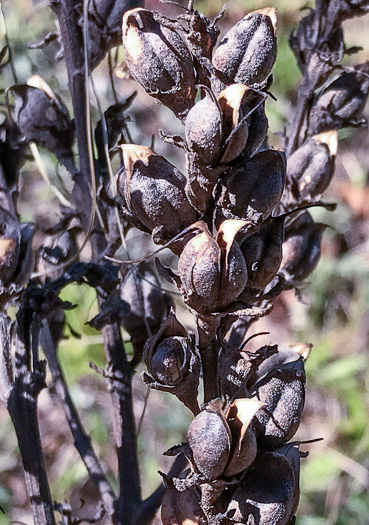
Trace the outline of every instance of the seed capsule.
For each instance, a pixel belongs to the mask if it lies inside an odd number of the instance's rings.
[[[206,313],[220,311],[228,306],[237,299],[245,286],[247,278],[247,270],[243,256],[235,237],[239,230],[245,225],[245,221],[224,221],[220,227],[216,239],[211,235],[205,223],[201,222],[197,223],[198,229],[194,237],[186,243],[179,259],[178,271],[182,284],[186,303],[199,312]]]
[[[272,150],[267,150],[259,153],[250,159],[241,168],[236,168],[226,177],[222,181],[219,188],[219,196],[216,203],[215,220],[216,225],[226,219],[241,219],[249,221],[255,226],[267,219],[280,200],[284,188],[285,178],[285,158],[283,153]]]
[[[213,58],[213,63],[216,68],[227,75],[234,82],[249,85],[258,84],[264,81],[270,72],[276,59],[277,50],[276,29],[276,12],[274,8],[266,8],[252,12],[247,15],[232,28],[225,36],[215,51]]]
[[[152,233],[154,242],[163,244],[171,239],[196,220],[197,214],[187,199],[185,192],[186,179],[177,169],[164,158],[156,154],[148,147],[133,145],[121,145],[124,159],[124,167],[118,174],[118,192],[124,200],[123,212],[127,219],[143,231]]]
[[[134,9],[125,13],[123,20],[123,44],[125,52],[125,58],[130,71],[135,80],[141,84],[148,94],[156,98],[173,111],[177,117],[184,119],[190,109],[194,104],[196,94],[194,69],[190,53],[181,37],[173,30],[165,27],[155,20],[154,13],[144,9]]]
[[[315,223],[308,212],[304,212],[301,216],[296,219],[286,231],[285,240],[283,244],[283,256],[280,270],[289,283],[301,282],[308,277],[311,272],[315,269],[320,257],[322,235],[327,225],[319,223]]]
[[[302,146],[295,151],[288,160],[287,167],[287,181],[286,186],[289,196],[286,196],[289,201],[301,203],[305,200],[309,200],[322,194],[331,182],[334,173],[335,165],[335,159],[338,144],[337,131],[330,131],[313,137],[305,142]]]
[[[10,285],[17,266],[20,249],[21,236],[18,222],[7,212],[2,208],[0,208],[0,291]]]
[[[205,521],[205,516],[200,506],[200,497],[196,489],[189,489],[181,492],[176,490],[174,487],[168,487],[163,498],[161,510],[161,516],[163,525],[202,525]]]

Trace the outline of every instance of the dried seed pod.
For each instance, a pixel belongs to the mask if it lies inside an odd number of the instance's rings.
[[[321,244],[322,235],[327,225],[319,223],[315,223],[308,212],[305,212],[292,223],[286,231],[285,238],[283,245],[283,256],[281,264],[280,271],[289,283],[303,282],[315,268],[320,258]]]
[[[49,150],[56,155],[59,161],[74,175],[77,170],[74,163],[74,159],[72,150],[74,131],[67,109],[63,101],[55,94],[44,80],[36,75],[29,80],[28,85],[17,85],[10,88],[15,100],[14,119],[19,129],[27,141],[33,141]]]
[[[54,235],[49,235],[45,240],[39,250],[38,256],[37,267],[37,272],[46,272],[45,276],[47,280],[56,280],[63,272],[63,268],[60,268],[56,271],[52,271],[57,267],[70,260],[78,251],[78,247],[76,237],[81,230],[80,226],[75,226],[64,230]]]
[[[343,20],[352,18],[364,15],[369,12],[369,6],[367,0],[341,0],[339,5],[340,7],[340,15]]]
[[[195,488],[190,489],[180,492],[173,487],[168,487],[163,498],[161,510],[161,516],[163,525],[202,525],[205,521],[205,516],[200,505],[200,496]]]
[[[243,152],[244,156],[248,158],[256,154],[257,152],[263,144],[267,136],[268,126],[268,120],[265,111],[265,102],[260,103],[260,95],[255,94],[254,103],[251,107],[243,109],[244,113],[251,112],[249,111],[254,110],[247,120],[249,129],[247,142]]]
[[[242,167],[233,169],[229,175],[222,180],[219,189],[215,212],[215,225],[219,224],[226,219],[241,219],[249,221],[255,226],[260,224],[269,217],[273,210],[279,202],[284,188],[285,178],[285,157],[282,152],[267,150],[257,154],[246,162]]]
[[[200,370],[199,360],[194,349],[194,340],[189,335],[185,329],[177,320],[172,310],[156,335],[148,339],[144,349],[144,360],[150,376],[144,372],[143,377],[146,384],[150,387],[170,392],[177,396],[194,414],[198,413],[197,393]]]
[[[220,108],[213,96],[206,89],[204,98],[195,104],[188,114],[185,121],[185,135],[187,144],[190,150],[198,154],[205,165],[210,165],[214,164],[218,161],[220,153],[222,136],[222,120]]]
[[[247,270],[243,256],[235,237],[239,230],[245,226],[245,221],[224,221],[218,230],[216,239],[211,235],[205,223],[201,221],[196,223],[197,233],[186,244],[179,258],[178,271],[182,284],[185,301],[190,307],[201,313],[216,312],[226,308],[235,301],[245,287],[247,276]]]
[[[287,459],[282,455],[271,452],[259,453],[251,469],[244,477],[240,487],[235,491],[229,504],[227,513],[232,518],[234,523],[256,523],[260,525],[286,525],[292,517],[294,505],[296,488],[293,470]]]
[[[299,359],[294,362],[272,369],[259,381],[250,389],[250,394],[266,405],[256,413],[255,418],[260,424],[261,430],[258,434],[258,443],[261,448],[273,450],[281,446],[291,439],[297,430],[301,421],[305,400],[305,386],[306,378],[302,359]]]
[[[125,58],[130,71],[135,80],[141,84],[147,93],[159,100],[173,111],[178,118],[184,119],[190,109],[194,104],[196,92],[195,85],[195,77],[192,59],[188,49],[181,37],[173,30],[160,24],[156,19],[153,12],[143,9],[134,9],[125,13],[123,20],[123,44],[125,52]]]
[[[230,406],[226,414],[226,418],[232,435],[232,444],[230,458],[224,474],[227,479],[246,470],[254,462],[257,452],[257,443],[252,421],[255,415],[261,408],[264,404],[254,399],[236,399]]]
[[[191,423],[188,430],[188,442],[193,454],[193,460],[199,471],[207,478],[211,480],[215,480],[222,475],[227,465],[231,448],[232,435],[228,424],[224,416],[222,403],[219,399],[208,403],[204,409],[199,413]]]
[[[300,23],[296,32],[292,33],[290,40],[291,47],[296,57],[298,65],[306,80],[309,80],[311,86],[320,87],[327,79],[335,66],[342,60],[345,50],[342,27],[338,26],[324,42],[320,41],[318,49],[316,44],[317,36],[319,29],[321,13],[311,9],[311,11]]]
[[[248,288],[256,290],[262,290],[274,279],[279,269],[282,259],[282,246],[284,238],[284,217],[278,217],[272,219],[256,233],[247,238],[241,245],[241,249],[244,256],[248,272]]]
[[[118,174],[118,192],[124,200],[123,212],[127,220],[143,231],[152,233],[154,242],[162,244],[170,240],[197,219],[197,213],[188,200],[185,193],[186,179],[178,170],[163,157],[156,154],[150,149],[144,146],[130,145],[121,145],[124,161],[124,167]]]
[[[129,334],[134,345],[139,345],[144,344],[148,337],[147,326],[154,334],[158,332],[162,324],[168,315],[172,302],[171,296],[160,289],[160,283],[151,267],[148,263],[143,262],[136,266],[129,266],[123,274],[119,292],[120,298],[128,304],[130,308],[129,312],[122,318],[122,326]]]
[[[276,59],[277,50],[276,27],[276,12],[274,8],[266,8],[249,13],[228,32],[220,43],[213,56],[213,64],[218,70],[227,75],[234,82],[249,85],[258,84],[264,81],[270,72]]]
[[[120,45],[122,37],[122,19],[125,12],[132,9],[144,6],[144,0],[95,0],[88,3],[89,35],[89,46],[88,44],[90,70],[94,69],[103,59],[108,51],[114,47]]]
[[[309,119],[311,134],[315,134],[334,129],[338,129],[348,126],[353,126],[355,127],[364,125],[366,121],[362,114],[368,97],[369,89],[368,63],[358,67],[355,72],[345,73],[325,88],[320,94],[311,110]]]
[[[338,136],[337,131],[330,131],[314,136],[308,140],[289,157],[287,164],[287,179],[286,186],[289,195],[283,198],[283,203],[287,200],[300,203],[306,200],[311,200],[323,193],[330,183],[334,173],[335,165],[335,157],[337,152],[338,140]]]
[[[294,499],[292,511],[293,515],[297,510],[299,502],[300,490],[300,461],[301,457],[306,457],[308,453],[301,453],[299,449],[299,443],[289,443],[275,450],[274,452],[283,456],[287,459],[291,466],[294,474],[295,487],[294,494]]]

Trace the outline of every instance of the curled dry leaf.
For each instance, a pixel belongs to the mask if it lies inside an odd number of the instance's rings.
[[[193,63],[190,53],[185,43],[176,31],[162,25],[156,20],[153,12],[143,9],[134,9],[125,13],[123,20],[123,44],[125,52],[125,58],[131,74],[137,82],[141,84],[148,94],[156,98],[173,111],[177,117],[184,119],[194,103],[196,93]]]

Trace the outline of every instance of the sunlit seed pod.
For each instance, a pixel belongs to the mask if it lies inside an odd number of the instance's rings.
[[[293,222],[286,231],[285,239],[283,245],[283,256],[281,264],[280,271],[285,277],[288,282],[294,283],[301,282],[306,279],[315,268],[320,258],[322,235],[327,226],[320,223],[315,223],[308,212],[306,212],[296,220],[296,226]]]
[[[187,145],[191,151],[195,151],[206,165],[212,165],[218,161],[220,154],[222,135],[222,118],[219,106],[206,90],[205,97],[194,105],[189,112],[185,121],[185,134]]]
[[[246,474],[240,486],[233,495],[228,507],[228,512],[235,523],[256,523],[260,525],[286,525],[292,517],[294,509],[295,495],[296,488],[293,470],[287,459],[281,455],[271,452],[265,452],[258,455],[251,469]]]
[[[219,195],[216,203],[215,216],[215,225],[219,224],[226,219],[241,219],[249,221],[256,225],[267,219],[279,202],[284,188],[285,178],[285,157],[282,152],[267,150],[257,154],[246,162],[242,167],[233,169],[228,176],[223,178],[219,188]]]
[[[144,231],[152,233],[154,242],[162,244],[170,240],[197,219],[197,213],[188,200],[185,193],[186,179],[178,170],[163,157],[159,156],[150,149],[144,146],[130,145],[121,145],[125,167],[119,172],[117,185],[120,196],[124,199],[123,211],[128,221],[132,221],[134,225]]]
[[[194,463],[200,472],[210,480],[214,480],[221,476],[227,465],[231,448],[231,432],[223,413],[222,402],[219,400],[214,400],[205,407],[195,418],[191,423],[189,427],[187,436],[189,445],[192,451]]]
[[[241,249],[244,255],[248,272],[248,286],[261,291],[276,275],[279,269],[282,259],[282,247],[284,236],[284,218],[275,218],[263,227],[256,233],[247,238],[241,245]]]
[[[227,410],[226,417],[232,436],[232,443],[230,459],[224,474],[227,479],[248,469],[255,459],[257,452],[257,441],[252,422],[255,415],[264,404],[256,399],[236,399]]]
[[[146,341],[148,336],[147,325],[154,335],[160,328],[169,313],[169,309],[172,303],[171,297],[160,289],[160,283],[149,264],[141,262],[139,266],[129,266],[123,274],[119,292],[121,299],[129,305],[129,311],[122,320],[122,327],[131,335],[132,342],[137,343]]]
[[[187,242],[179,258],[178,271],[186,296],[186,303],[199,312],[208,313],[222,310],[231,304],[240,294],[245,286],[247,279],[247,270],[243,256],[235,237],[240,229],[245,225],[245,221],[225,221],[218,230],[216,240],[210,233],[205,223],[198,222],[199,228],[194,237]]]
[[[281,446],[291,439],[296,432],[300,424],[302,416],[305,400],[305,384],[306,380],[304,370],[300,370],[298,365],[296,368],[291,366],[273,369],[251,389],[250,394],[266,405],[256,413],[255,417],[262,427],[262,431],[258,435],[258,443],[261,448],[269,450],[273,450]],[[300,365],[302,361],[297,362]]]
[[[322,194],[329,185],[333,177],[335,166],[335,157],[337,152],[338,142],[337,131],[329,131],[315,136],[308,140],[289,157],[287,164],[287,178],[289,187],[294,201],[299,202],[306,198],[311,199]]]
[[[248,85],[258,84],[264,81],[270,72],[276,59],[277,50],[276,27],[276,12],[274,8],[264,8],[250,13],[229,30],[215,51],[213,57],[213,63],[216,68],[227,75],[234,82],[240,83]]]
[[[198,491],[195,489],[190,489],[180,492],[173,487],[168,487],[163,498],[161,510],[161,516],[163,525],[202,525],[205,521],[205,516],[200,505],[200,497]]]
[[[190,53],[185,43],[177,32],[162,25],[155,19],[153,12],[143,9],[134,9],[125,13],[123,20],[123,44],[125,52],[125,59],[131,73],[135,80],[140,83],[147,93],[156,98],[173,111],[179,118],[184,119],[194,103],[196,94],[194,69]]]

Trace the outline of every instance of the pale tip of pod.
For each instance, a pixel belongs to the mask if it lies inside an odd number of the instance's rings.
[[[122,29],[123,41],[125,52],[131,62],[135,63],[142,57],[143,51],[143,46],[139,32],[137,28],[138,27],[130,26],[128,20],[130,17],[135,15],[136,13],[146,11],[145,9],[141,8],[136,8],[126,12],[123,17],[122,25]]]
[[[145,163],[145,165],[148,165],[148,160],[152,155],[157,156],[155,152],[146,146],[142,146],[133,144],[122,144],[119,146],[122,151],[125,169],[130,172],[134,163],[139,160]]]
[[[239,420],[242,425],[240,436],[240,444],[241,444],[243,437],[253,418],[258,411],[266,406],[266,403],[262,402],[255,398],[241,398],[235,400],[228,409],[227,413],[226,418],[233,417],[238,420]],[[235,414],[232,414],[232,410],[236,412]]]
[[[232,110],[232,122],[235,127],[238,123],[240,109],[244,95],[249,90],[248,86],[241,84],[232,84],[222,91],[220,93],[218,96],[218,101],[222,111],[224,112],[227,106]]]
[[[46,93],[51,99],[57,102],[57,100],[55,94],[51,88],[39,75],[35,74],[30,77],[27,82],[27,86],[34,87],[40,89]]]
[[[273,7],[266,7],[252,12],[248,15],[259,14],[261,14],[265,16],[268,16],[271,20],[272,25],[274,29],[274,32],[276,35],[277,31],[277,12],[275,8]]]
[[[331,156],[336,156],[338,147],[338,131],[336,130],[332,130],[330,131],[324,132],[311,137],[315,140],[320,143],[324,143],[328,146]]]
[[[304,361],[307,361],[313,347],[313,345],[309,343],[291,342],[292,343],[287,343],[286,347],[287,346],[293,350],[302,357]]]
[[[219,246],[225,244],[226,249],[227,253],[229,252],[231,247],[238,232],[245,226],[251,224],[250,221],[243,220],[237,219],[230,219],[223,221],[218,230],[216,241]]]

